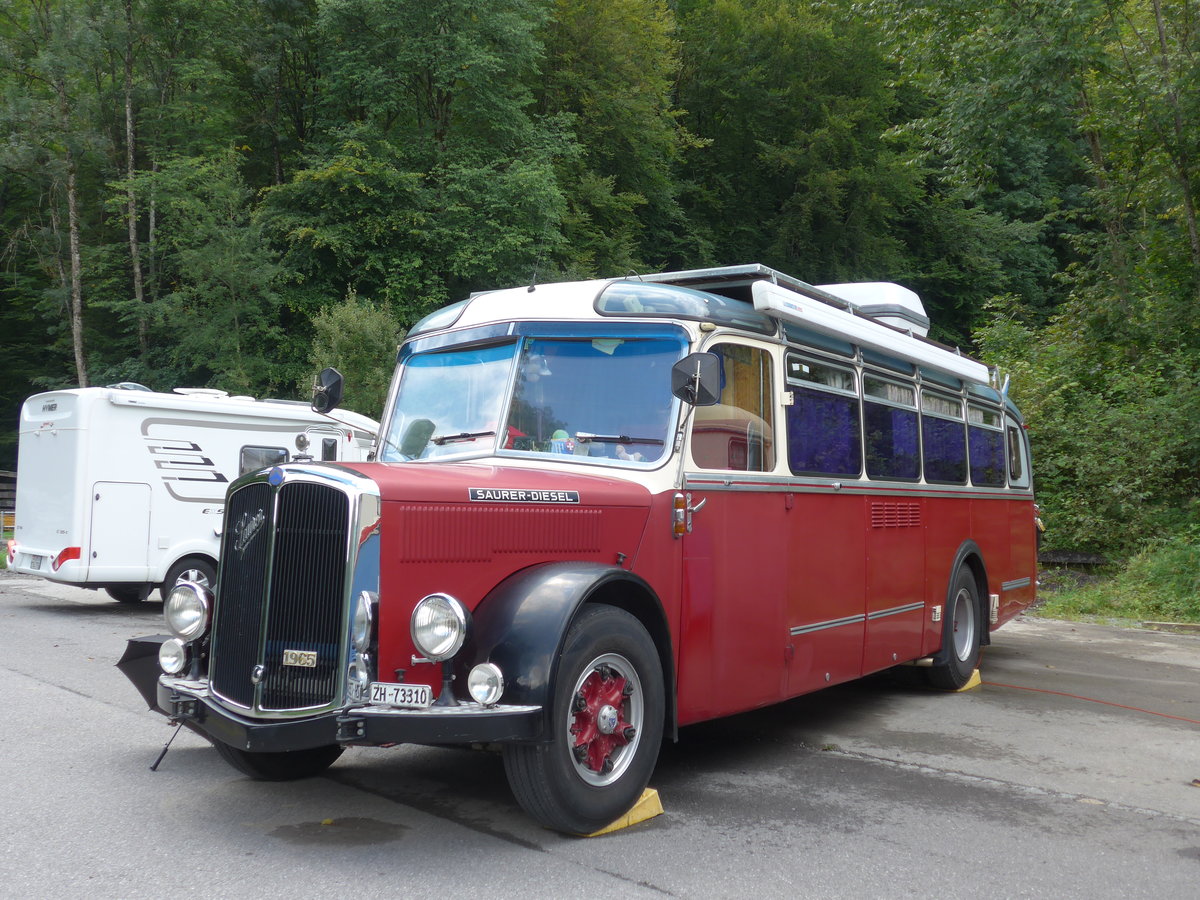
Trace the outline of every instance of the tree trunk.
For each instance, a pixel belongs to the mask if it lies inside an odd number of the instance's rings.
[[[138,221],[137,203],[133,183],[135,172],[135,144],[133,102],[133,45],[134,31],[132,0],[125,0],[126,40],[124,63],[125,137],[126,151],[126,170],[127,186],[126,191],[128,239],[132,273],[132,285],[137,312],[137,333],[139,350],[144,359],[148,349],[147,323],[143,305],[145,300],[137,225]]]
[[[76,158],[69,141],[70,103],[65,82],[59,79],[54,82],[54,88],[57,95],[61,131],[65,138],[64,160],[66,172],[66,192],[68,219],[69,253],[70,310],[71,328],[75,365],[79,387],[89,386],[83,334],[82,269],[80,243],[80,225],[78,211],[77,167]]]
[[[71,326],[75,363],[79,387],[89,386],[84,347],[82,306],[80,234],[76,177],[76,165],[73,153],[68,147],[66,151],[67,179],[67,194],[70,270],[70,299]]]

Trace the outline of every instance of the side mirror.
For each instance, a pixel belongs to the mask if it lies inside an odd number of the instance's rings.
[[[677,362],[672,368],[672,392],[674,396],[693,406],[711,406],[719,403],[722,385],[722,364],[719,355],[709,352],[699,352],[690,354]]]
[[[314,411],[320,414],[325,414],[336,408],[340,403],[343,397],[344,379],[340,372],[333,368],[325,368],[320,372],[314,385],[311,407]]]

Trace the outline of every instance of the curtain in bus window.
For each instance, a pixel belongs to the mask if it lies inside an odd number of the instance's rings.
[[[807,474],[841,476],[858,476],[861,470],[861,443],[858,416],[858,399],[811,389],[794,387],[794,403],[787,411],[788,455],[790,469],[795,474]]]
[[[887,479],[917,479],[919,475],[918,415],[915,410],[902,409],[868,401],[864,409],[866,440],[867,473],[869,477]]]
[[[965,430],[963,422],[925,416],[921,419],[924,450],[924,466],[926,481],[954,484],[965,484],[967,471]]]
[[[703,468],[745,471],[768,471],[774,468],[773,425],[773,407],[770,356],[760,349],[731,344],[721,344],[710,349],[722,359],[724,381],[720,402],[716,405],[697,408],[693,414],[691,451],[694,462]]]
[[[971,480],[975,485],[986,486],[1005,486],[1005,453],[1003,431],[971,426],[969,430],[970,466]]]

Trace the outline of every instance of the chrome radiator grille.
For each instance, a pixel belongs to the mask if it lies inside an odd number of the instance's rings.
[[[305,710],[333,705],[339,701],[339,676],[345,665],[346,627],[345,587],[349,537],[350,499],[341,489],[323,484],[302,481],[285,483],[276,490],[265,482],[254,482],[233,492],[227,505],[209,671],[211,688],[216,694],[239,706],[266,711]],[[286,650],[293,659],[315,657],[315,666],[284,664]],[[258,696],[252,674],[258,664],[263,667]]]

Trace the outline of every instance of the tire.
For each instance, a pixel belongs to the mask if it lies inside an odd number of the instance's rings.
[[[642,794],[655,765],[663,734],[665,707],[662,668],[656,646],[640,622],[629,613],[608,605],[585,606],[566,634],[549,717],[552,739],[547,743],[505,745],[503,756],[506,773],[514,796],[527,813],[546,827],[570,834],[589,834],[609,824],[628,811]]]
[[[126,585],[115,585],[104,588],[105,592],[113,599],[121,603],[132,604],[144,601],[152,590],[152,585],[140,584],[128,584]]]
[[[160,594],[165,602],[173,587],[181,580],[190,580],[212,591],[216,582],[216,570],[213,563],[203,557],[187,557],[174,564],[169,571],[160,588]]]
[[[290,781],[314,776],[323,772],[338,759],[342,752],[342,747],[333,745],[293,751],[271,752],[254,752],[242,750],[214,740],[214,746],[220,756],[235,769],[253,779],[263,781]]]
[[[943,619],[943,637],[942,650],[933,666],[926,670],[928,681],[935,687],[946,690],[958,690],[967,684],[973,675],[978,664],[980,653],[982,620],[977,583],[969,568],[961,567],[952,582]]]

